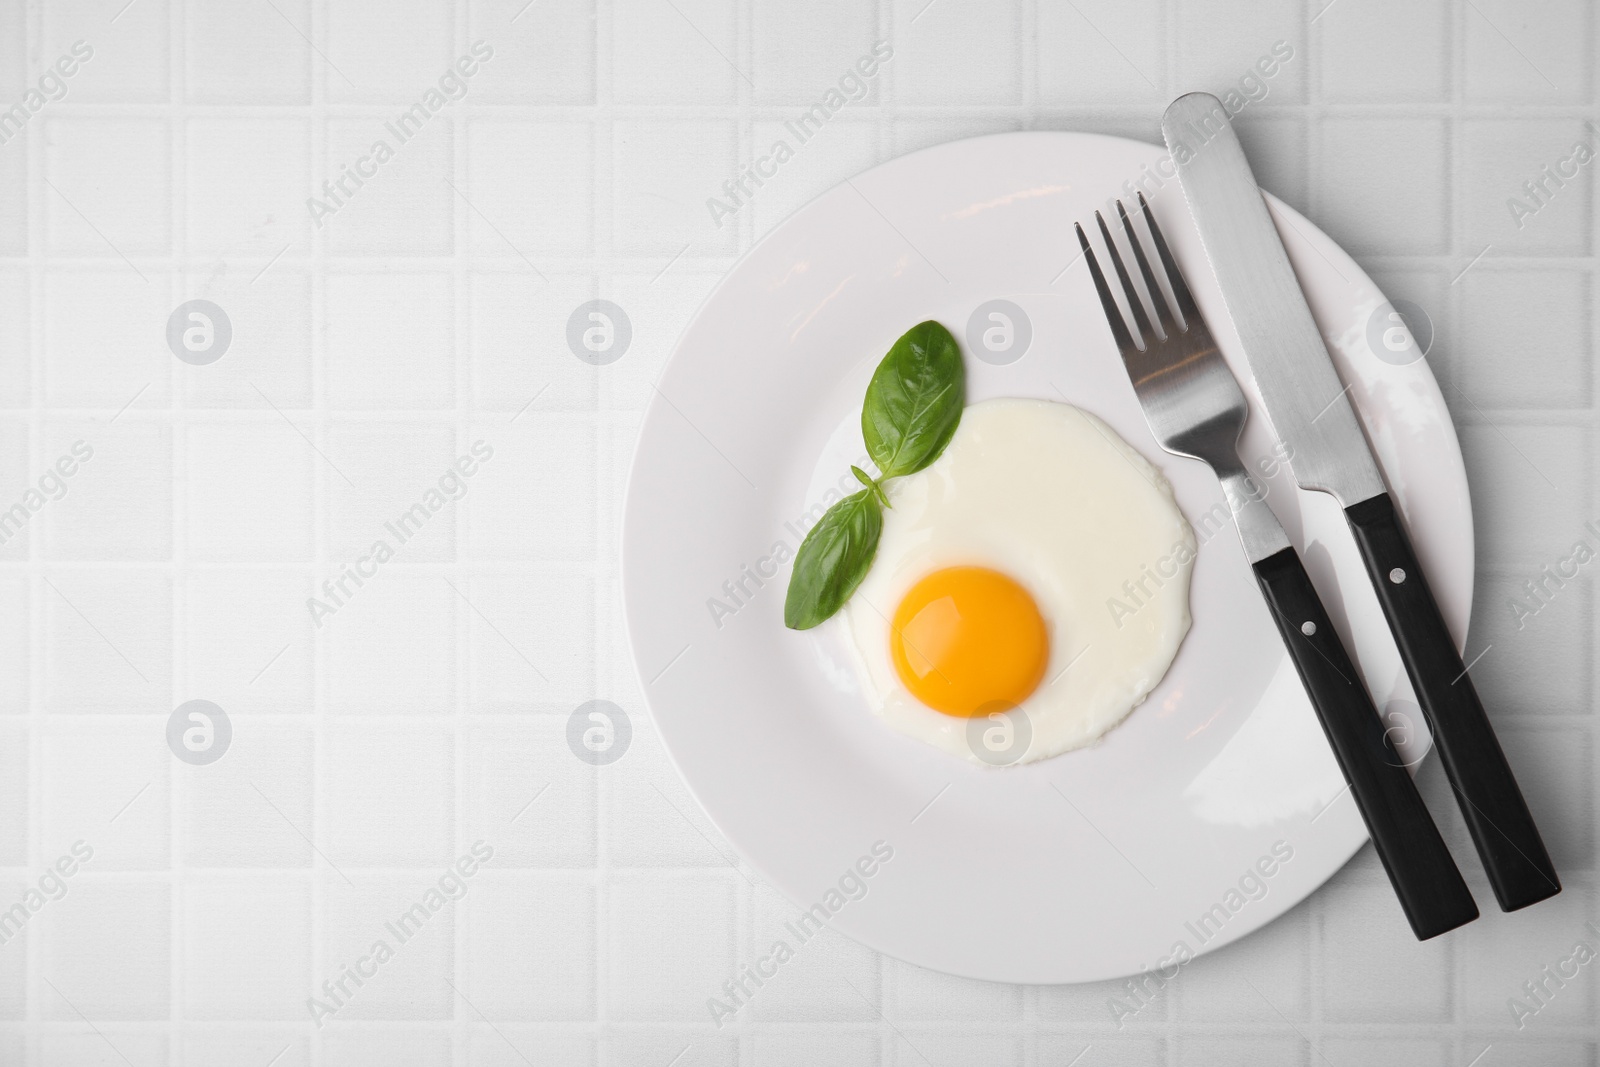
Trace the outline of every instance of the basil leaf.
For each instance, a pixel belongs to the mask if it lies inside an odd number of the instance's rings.
[[[797,552],[786,596],[783,619],[788,628],[799,630],[812,628],[832,616],[852,594],[865,576],[874,557],[882,527],[882,516],[879,504],[870,490],[864,490],[835,503],[807,534]]]
[[[932,319],[911,328],[897,341],[879,365],[867,390],[862,415],[862,429],[869,454],[884,478],[915,473],[937,460],[956,430],[964,404],[964,366],[957,342],[946,328]]]

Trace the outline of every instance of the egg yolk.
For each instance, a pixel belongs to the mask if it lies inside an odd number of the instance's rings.
[[[928,707],[951,716],[970,717],[1019,704],[1037,688],[1048,663],[1049,638],[1044,621],[1032,596],[1019,583],[994,570],[969,565],[940,569],[923,577],[906,594],[895,611],[891,629],[891,656],[898,675],[911,694]]]

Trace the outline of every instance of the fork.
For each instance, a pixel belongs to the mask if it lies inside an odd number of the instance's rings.
[[[1371,699],[1287,535],[1239,456],[1238,441],[1249,413],[1245,397],[1217,347],[1142,193],[1139,205],[1176,308],[1169,306],[1126,208],[1117,200],[1117,211],[1154,311],[1153,325],[1101,213],[1094,214],[1133,321],[1130,331],[1081,224],[1075,228],[1121,358],[1154,437],[1166,451],[1207,463],[1220,480],[1256,579],[1411,927],[1419,940],[1426,940],[1478,918],[1477,907],[1404,764],[1393,747]]]

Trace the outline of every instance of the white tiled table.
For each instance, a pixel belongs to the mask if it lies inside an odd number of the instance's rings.
[[[639,0],[237,0],[5,0],[0,9],[0,107],[19,100],[81,39],[94,53],[0,150],[0,510],[11,507],[80,439],[94,452],[0,552],[0,906],[19,900],[80,839],[94,852],[0,949],[0,1064],[301,1066],[313,1064],[897,1065],[1332,1064],[1336,1067],[1595,1064],[1595,963],[1517,1029],[1508,1000],[1595,931],[1592,566],[1519,629],[1510,598],[1581,539],[1593,544],[1594,162],[1518,224],[1506,202],[1581,140],[1596,147],[1595,14],[1578,0],[1252,3]],[[1480,587],[1468,657],[1489,649],[1474,670],[1567,882],[1558,901],[1419,946],[1409,936],[1369,849],[1308,902],[1260,934],[1199,962],[1119,1031],[1107,1006],[1117,987],[1023,988],[960,981],[884,959],[831,933],[805,951],[734,1025],[715,1030],[704,1003],[791,907],[740,868],[678,782],[647,722],[621,634],[616,539],[627,461],[652,382],[687,316],[741,251],[798,204],[866,166],[930,143],[1004,129],[1084,129],[1156,140],[1161,107],[1182,90],[1230,88],[1280,39],[1295,53],[1238,121],[1264,183],[1340,240],[1390,292],[1425,308],[1438,333],[1430,355],[1459,423],[1476,501]],[[879,39],[895,49],[865,100],[847,107],[721,228],[704,203]],[[318,227],[305,204],[480,39],[494,47],[458,102],[434,116]],[[319,628],[304,604],[481,439],[494,457]],[[623,359],[595,369],[566,350],[568,314],[595,296],[625,307],[634,337]],[[226,758],[207,767],[175,759],[163,732],[172,709],[194,698],[225,708],[235,732]],[[597,697],[631,714],[633,746],[619,763],[591,768],[567,750],[567,716]],[[168,315],[194,297],[224,308],[234,341],[214,365],[180,363],[165,342]],[[495,853],[404,945],[385,930],[481,838]],[[397,947],[322,1027],[306,1003],[381,937]],[[1422,778],[1481,902],[1490,899],[1434,764]]]

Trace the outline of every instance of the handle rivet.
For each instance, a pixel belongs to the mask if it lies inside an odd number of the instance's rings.
[[[1401,568],[1398,567],[1391,570],[1388,575],[1390,582],[1397,585],[1403,583],[1406,578],[1406,572]]]
[[[1301,632],[1308,637],[1314,635],[1317,630],[1316,624],[1312,621],[1305,621],[1301,627]]]

